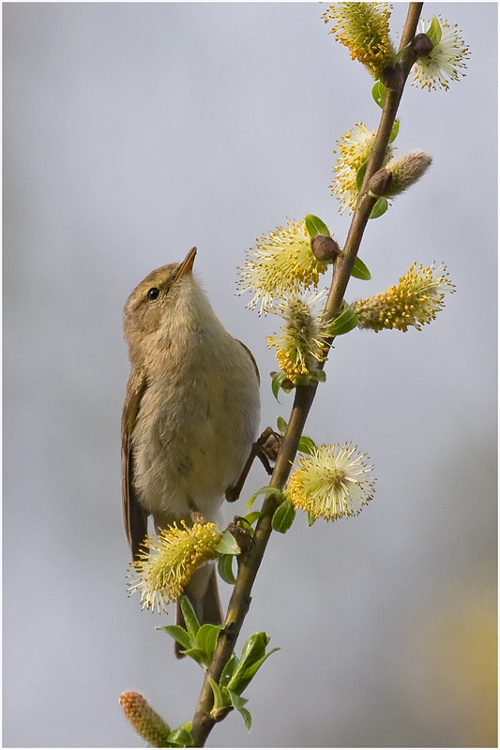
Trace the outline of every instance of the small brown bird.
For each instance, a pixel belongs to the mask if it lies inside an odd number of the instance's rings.
[[[237,482],[257,434],[260,413],[259,378],[255,362],[249,350],[225,330],[192,272],[196,251],[193,247],[183,262],[166,265],[152,272],[131,292],[124,309],[124,333],[129,349],[131,368],[122,415],[122,490],[124,522],[133,559],[137,558],[147,533],[147,518],[152,515],[157,529],[184,520],[189,526],[200,514],[205,521],[219,521],[219,510],[225,491]],[[185,590],[201,622],[221,623],[222,617],[215,573],[212,564],[206,564],[195,573]]]

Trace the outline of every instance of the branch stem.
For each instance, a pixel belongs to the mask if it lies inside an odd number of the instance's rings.
[[[192,725],[191,732],[195,747],[202,747],[216,722],[209,712],[214,702],[209,677],[218,683],[225,665],[231,656],[242,625],[250,605],[252,587],[263,557],[272,529],[272,517],[279,503],[271,493],[265,499],[250,549],[239,557],[239,571],[227,611],[224,628],[221,632],[213,659],[206,673]],[[376,199],[366,192],[369,179],[383,164],[390,136],[407,76],[415,60],[415,53],[407,47],[398,64],[403,74],[396,89],[388,89],[379,126],[342,255],[338,257],[334,265],[331,285],[325,309],[326,314],[331,320],[340,314],[344,295],[367,222]],[[315,396],[318,382],[309,385],[296,387],[293,408],[269,485],[281,490],[288,478],[301,436]],[[404,49],[415,35],[420,14],[423,3],[410,3],[401,41],[400,51]]]
[[[231,655],[251,601],[251,590],[265,551],[272,529],[272,517],[279,503],[273,495],[269,494],[263,504],[261,516],[257,524],[252,545],[248,552],[240,556],[238,575],[228,607],[225,621],[213,659],[206,673],[197,708],[193,720],[191,732],[195,747],[202,747],[215,723],[209,712],[213,702],[213,696],[209,678],[218,683],[224,667]],[[297,448],[314,396],[317,383],[307,386],[296,387],[293,409],[270,482],[270,486],[280,489],[287,480]]]
[[[369,180],[383,165],[392,129],[408,74],[416,58],[415,52],[408,48],[400,64],[403,74],[398,87],[394,90],[388,89],[381,118],[361,189],[355,208],[342,256],[336,259],[334,273],[325,311],[329,318],[335,318],[341,311],[342,301],[367,223],[376,200],[377,199],[366,192]],[[415,35],[423,3],[410,3],[400,45],[400,52],[406,47]]]

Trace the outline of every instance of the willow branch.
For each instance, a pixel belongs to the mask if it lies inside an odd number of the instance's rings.
[[[388,88],[381,118],[361,189],[355,208],[349,231],[342,255],[336,260],[334,273],[325,310],[328,318],[335,318],[341,311],[342,301],[367,223],[376,200],[377,199],[366,191],[370,179],[382,166],[387,150],[392,129],[408,74],[416,58],[415,53],[410,49],[406,49],[399,68],[401,75],[394,88]],[[400,51],[403,51],[415,35],[423,3],[410,3],[406,21],[401,40]]]
[[[209,677],[218,683],[224,667],[231,655],[251,601],[250,593],[264,554],[272,529],[272,516],[280,503],[271,493],[265,500],[253,539],[253,544],[247,553],[239,556],[239,569],[237,578],[228,607],[225,621],[212,662],[206,673],[197,708],[193,720],[191,732],[195,746],[202,747],[216,722],[209,714],[214,700]],[[314,396],[317,382],[312,386],[297,386],[291,417],[277,459],[269,485],[281,489],[288,478],[298,445]]]
[[[226,617],[211,664],[207,670],[192,724],[191,732],[195,746],[202,747],[216,722],[210,713],[213,703],[213,695],[209,680],[219,681],[225,665],[231,656],[242,625],[250,605],[252,587],[263,557],[272,529],[272,517],[280,501],[270,493],[264,502],[251,547],[248,552],[239,556],[239,571],[229,604]],[[366,225],[376,199],[367,193],[367,186],[370,178],[383,164],[390,136],[407,76],[416,57],[411,49],[406,49],[398,65],[399,77],[395,86],[387,89],[387,94],[379,126],[342,255],[335,262],[330,290],[325,309],[326,315],[333,320],[341,311],[343,298]],[[293,408],[269,485],[280,491],[288,478],[301,436],[314,399],[318,382],[296,387]],[[423,3],[410,3],[401,42],[400,51],[404,49],[414,36]]]

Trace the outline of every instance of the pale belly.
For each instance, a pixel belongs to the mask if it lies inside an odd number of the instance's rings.
[[[217,521],[219,508],[227,487],[236,482],[247,459],[258,428],[259,412],[258,386],[248,389],[248,382],[238,385],[231,381],[214,378],[213,374],[197,378],[195,382],[169,382],[168,386],[161,389],[148,389],[142,400],[133,438],[134,484],[142,504],[154,517],[157,526],[162,527],[180,519],[190,520],[192,512],[200,513],[206,521]]]

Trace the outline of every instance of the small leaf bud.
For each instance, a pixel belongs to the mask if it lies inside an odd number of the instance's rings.
[[[400,90],[404,82],[404,75],[399,65],[394,66],[388,66],[384,68],[380,76],[380,80],[387,89],[394,91]]]
[[[341,252],[338,243],[331,237],[322,235],[318,235],[311,238],[311,246],[312,252],[316,259],[323,262],[333,262]]]
[[[279,373],[275,371],[270,372],[270,376],[273,380],[273,385],[277,386],[275,396],[276,398],[280,388],[283,388],[284,391],[288,393],[295,388],[295,384],[291,380],[287,379],[285,373]],[[277,377],[283,375],[286,377],[280,378]]]
[[[227,706],[214,710],[212,710],[211,715],[215,722],[218,723],[224,720],[228,714],[230,712],[233,710],[233,706]]]
[[[422,57],[426,57],[433,51],[434,45],[427,35],[428,34],[423,33],[419,33],[412,39],[411,45],[413,49],[417,56]]]
[[[242,526],[238,525],[239,517],[236,516],[232,522],[228,526],[228,530],[237,541],[238,545],[240,549],[243,554],[249,550],[252,544],[252,538],[247,528]]]
[[[385,168],[380,168],[377,172],[373,174],[369,181],[368,186],[371,192],[378,197],[387,195],[390,191],[393,179],[392,173],[387,171]]]

